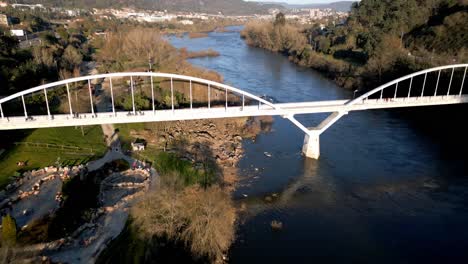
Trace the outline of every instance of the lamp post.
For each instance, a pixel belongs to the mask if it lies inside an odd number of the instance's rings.
[[[353,99],[355,99],[356,93],[360,90],[356,89],[353,94]]]
[[[152,72],[152,64],[154,63],[152,58],[148,57],[149,69],[150,72]]]

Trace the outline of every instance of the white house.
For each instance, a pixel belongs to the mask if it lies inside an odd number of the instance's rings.
[[[17,30],[14,29],[10,30],[11,35],[18,37],[22,37],[25,36],[24,30]]]
[[[192,25],[195,23],[193,21],[189,20],[182,20],[178,22],[184,25]]]
[[[132,147],[132,150],[135,151],[144,151],[145,149],[145,145],[142,143],[131,143]]]

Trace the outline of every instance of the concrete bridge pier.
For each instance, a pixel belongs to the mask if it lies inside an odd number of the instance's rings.
[[[305,156],[312,159],[319,159],[320,155],[320,134],[315,132],[306,133],[303,146],[302,151]]]
[[[308,128],[303,125],[292,116],[287,116],[288,119],[305,132],[305,136],[304,143],[302,149],[303,154],[308,158],[315,159],[319,159],[320,155],[320,135],[324,132],[335,123],[343,116],[349,113],[346,112],[334,112],[323,121],[316,127]]]

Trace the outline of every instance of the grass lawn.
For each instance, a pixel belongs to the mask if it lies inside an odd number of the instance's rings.
[[[114,127],[119,130],[119,137],[121,141],[122,149],[127,150],[131,149],[131,142],[135,140],[136,139],[130,136],[130,132],[131,130],[140,131],[145,129],[145,123],[130,123],[128,124],[115,124]]]
[[[100,126],[92,126],[90,127],[84,127],[84,137],[80,128],[70,127],[60,128],[37,129],[33,131],[20,142],[44,143],[71,146],[89,149],[92,148],[94,155],[90,154],[90,150],[72,150],[53,148],[36,147],[23,145],[13,146],[5,151],[0,157],[0,188],[3,188],[11,179],[17,171],[26,171],[34,169],[42,168],[46,166],[54,165],[59,157],[61,165],[79,165],[101,156],[106,152],[106,145],[103,139],[103,134]],[[19,161],[27,161],[27,166],[19,168],[16,164]]]

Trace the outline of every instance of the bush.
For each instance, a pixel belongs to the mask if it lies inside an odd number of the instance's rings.
[[[207,257],[211,260],[218,263],[223,259],[223,255],[229,248],[234,239],[234,235],[235,211],[229,196],[218,186],[212,186],[205,190],[199,188],[190,188],[186,190],[184,195],[187,217],[189,221],[182,234],[182,238],[193,254],[197,257]]]
[[[173,173],[168,177],[164,178],[157,189],[132,208],[131,215],[133,220],[132,224],[139,232],[143,238],[148,240],[155,237],[175,242],[183,242],[191,252],[194,257],[207,259],[213,262],[218,262],[223,259],[223,254],[228,250],[234,239],[235,210],[228,194],[223,191],[220,187],[214,186],[204,189],[198,186],[183,188],[183,183],[177,174]]]
[[[247,24],[241,34],[241,35],[249,45],[256,47],[264,48],[272,51],[285,53],[289,55],[295,55],[301,52],[307,45],[307,40],[303,34],[295,27],[287,24],[282,26],[267,22],[254,21]]]
[[[16,221],[9,215],[5,215],[7,216],[2,217],[2,246],[6,246],[11,247],[16,245],[17,233]]]
[[[209,185],[215,182],[215,175],[213,166],[208,165],[203,169],[197,170],[190,161],[183,160],[177,157],[176,155],[164,152],[162,152],[156,155],[155,164],[156,168],[161,175],[162,178],[168,177],[172,177],[173,173],[177,175],[185,186],[197,184]]]
[[[118,107],[122,108],[126,111],[132,111],[133,109],[133,101],[134,99],[135,109],[136,111],[143,110],[148,110],[150,107],[150,99],[145,96],[141,94],[134,94],[134,98],[132,101],[132,96],[130,95],[125,97],[119,102],[118,103]]]

